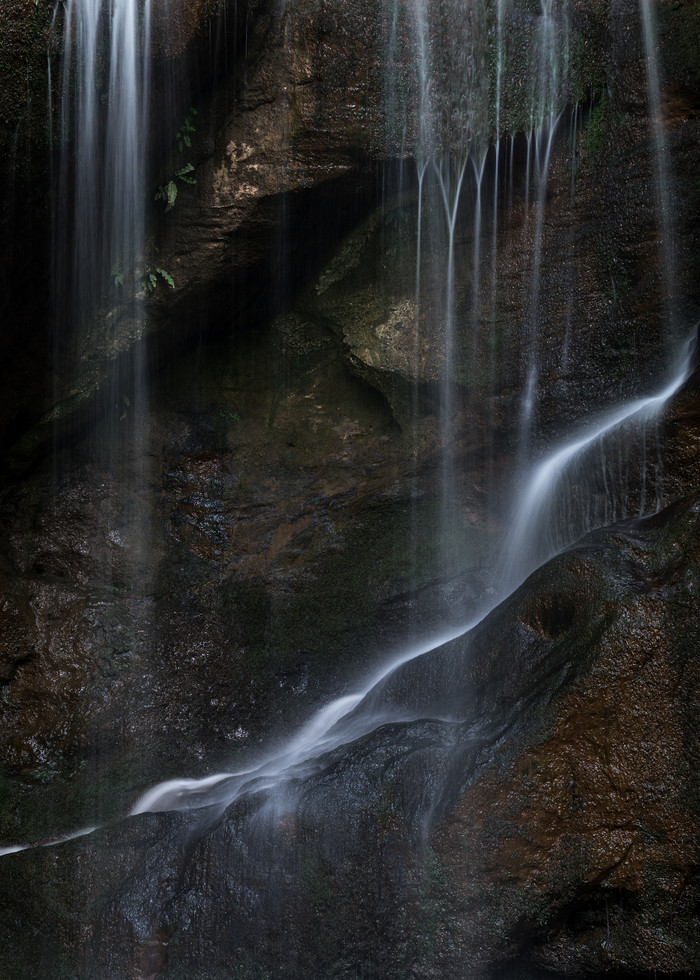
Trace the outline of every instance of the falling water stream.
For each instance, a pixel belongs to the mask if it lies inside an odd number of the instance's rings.
[[[647,92],[654,150],[656,216],[660,235],[660,252],[663,280],[665,313],[669,323],[669,344],[677,343],[678,331],[674,309],[675,287],[675,246],[674,221],[671,194],[671,179],[669,157],[662,112],[657,45],[657,35],[655,13],[649,0],[639,0],[647,75]]]
[[[91,363],[107,365],[101,401],[87,435],[92,454],[101,458],[115,480],[102,505],[112,532],[109,545],[129,549],[139,569],[147,570],[149,533],[145,508],[141,505],[149,443],[145,297],[152,284],[152,271],[146,261],[146,214],[145,201],[151,65],[151,0],[73,0],[65,4],[60,113],[60,155],[53,235],[54,360],[64,389],[55,393],[56,444],[60,442],[63,398],[70,414],[75,392],[101,386]],[[98,560],[109,567],[109,549]],[[74,363],[76,378],[64,366]]]
[[[146,357],[143,341],[146,323],[144,300],[150,270],[145,263],[146,241],[145,203],[151,62],[151,0],[67,0],[54,7],[52,31],[61,10],[63,35],[61,100],[57,107],[52,106],[52,88],[49,74],[49,132],[57,138],[60,148],[52,207],[52,261],[53,356],[58,378],[60,365],[73,364],[77,378],[68,376],[54,392],[54,481],[60,486],[63,403],[69,415],[79,387],[94,384],[89,365],[103,360],[110,365],[102,402],[88,431],[89,450],[115,478],[108,492],[98,493],[103,518],[113,530],[107,547],[129,548],[137,575],[147,576],[149,532],[143,500],[149,438]],[[152,626],[142,616],[137,628],[146,634]],[[110,552],[93,556],[109,568]],[[106,316],[108,309],[119,306],[119,318]],[[118,359],[124,350],[133,352],[124,363]],[[68,834],[68,838],[91,832],[91,828]],[[16,851],[17,847],[0,848],[0,854]]]
[[[144,271],[146,153],[149,125],[150,3],[146,0],[73,0],[65,5],[62,96],[60,123],[62,152],[59,193],[60,211],[55,220],[53,252],[56,264],[54,279],[55,303],[60,319],[55,333],[77,340],[84,346],[94,341],[94,322],[110,288],[117,286],[129,295],[133,285],[136,296],[131,313],[136,320],[144,318],[138,302],[139,283]]]
[[[380,668],[361,689],[326,704],[283,748],[244,770],[212,774],[202,779],[182,778],[169,780],[148,790],[131,809],[131,815],[147,812],[210,807],[224,809],[243,796],[278,789],[287,781],[300,779],[314,771],[316,761],[335,748],[352,743],[385,724],[410,721],[423,716],[400,709],[375,711],[371,696],[398,668],[466,633],[518,587],[535,568],[590,529],[605,523],[605,519],[627,515],[593,514],[585,507],[552,528],[552,518],[563,501],[571,499],[569,480],[591,476],[591,455],[596,452],[602,477],[606,473],[605,446],[618,451],[617,438],[642,440],[659,421],[669,400],[680,389],[693,367],[695,337],[685,344],[671,379],[659,393],[625,404],[553,451],[533,467],[523,489],[505,542],[500,589],[473,621],[431,640],[420,647],[408,649]],[[89,826],[43,844],[47,846],[94,832],[95,828]],[[0,848],[0,854],[14,853],[31,844]],[[370,709],[362,711],[363,701]],[[644,466],[639,476],[645,478]]]
[[[376,672],[359,690],[328,703],[280,750],[239,771],[170,780],[147,790],[130,813],[228,805],[243,795],[277,788],[290,779],[303,777],[326,752],[352,742],[387,723],[411,720],[411,713],[400,709],[362,710],[377,686],[399,667],[472,628],[541,564],[589,530],[628,515],[627,481],[642,489],[633,503],[639,515],[656,510],[662,504],[655,475],[654,434],[665,407],[689,375],[692,351],[684,346],[667,378],[651,396],[630,401],[594,422],[581,425],[568,440],[534,462],[528,452],[539,373],[537,326],[547,184],[554,143],[566,107],[567,17],[550,0],[543,0],[533,67],[525,182],[526,219],[534,223],[525,367],[521,401],[520,450],[524,454],[511,495],[516,500],[496,563],[500,566],[499,586],[474,619],[416,649],[407,649]],[[62,130],[64,143],[74,149],[64,162],[60,178],[67,209],[57,221],[54,277],[62,328],[69,321],[78,325],[80,343],[90,343],[93,319],[111,285],[137,280],[144,272],[145,232],[143,214],[149,73],[149,0],[74,0],[66,5]],[[509,9],[506,0],[497,3],[496,118],[489,117],[490,94],[483,85],[485,49],[479,38],[489,32],[474,12],[449,41],[455,72],[446,79],[435,49],[445,25],[431,25],[427,3],[411,0],[408,22],[418,85],[411,151],[417,163],[416,331],[420,323],[425,265],[421,252],[427,238],[442,235],[445,256],[444,305],[433,331],[442,330],[445,351],[442,396],[445,514],[449,514],[459,488],[451,451],[456,413],[452,380],[456,324],[456,280],[471,281],[471,321],[478,321],[483,286],[495,297],[498,279],[499,168],[505,172],[504,202],[512,201],[514,140],[505,140],[501,108],[504,32]],[[457,234],[468,178],[474,175],[471,247],[460,252]],[[666,238],[670,236],[667,161],[657,126],[658,177]],[[483,248],[488,146],[495,141],[490,248]],[[131,330],[140,335],[144,317],[136,289],[130,308]],[[144,411],[147,400],[142,367],[136,366],[132,389]],[[645,39],[652,29],[648,13],[643,14]],[[113,398],[120,399],[119,378],[113,380]],[[398,127],[403,135],[412,128],[408,118]],[[650,67],[650,90],[659,86]],[[6,854],[26,845],[0,848]],[[449,139],[441,139],[447,119]]]
[[[314,760],[340,746],[349,744],[386,724],[411,721],[423,716],[402,710],[369,712],[355,711],[388,677],[406,663],[466,633],[518,587],[533,570],[589,530],[607,523],[606,518],[626,517],[627,513],[598,515],[584,505],[551,527],[558,506],[572,497],[568,480],[592,478],[591,449],[599,454],[601,473],[604,479],[606,445],[614,452],[620,449],[615,439],[644,441],[649,431],[656,426],[666,405],[688,377],[693,365],[695,337],[687,342],[669,384],[657,394],[625,404],[593,426],[581,432],[533,466],[522,492],[505,545],[500,591],[472,622],[419,648],[406,651],[376,673],[359,692],[339,698],[323,708],[287,745],[283,752],[268,757],[258,765],[240,772],[214,774],[202,779],[174,779],[154,787],[140,798],[131,813],[217,805],[227,806],[243,795],[278,788],[285,780],[302,778],[313,769]],[[642,464],[638,476],[643,484],[647,468]],[[643,502],[640,515],[646,512]]]

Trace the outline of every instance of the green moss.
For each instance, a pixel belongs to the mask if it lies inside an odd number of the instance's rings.
[[[601,152],[606,142],[610,123],[609,104],[607,94],[603,90],[591,113],[585,129],[585,150],[587,156],[595,156]]]
[[[569,98],[571,103],[575,105],[581,105],[587,100],[591,92],[601,91],[606,85],[606,72],[601,57],[605,49],[605,44],[598,45],[591,43],[590,37],[586,37],[581,31],[573,29],[569,44]]]

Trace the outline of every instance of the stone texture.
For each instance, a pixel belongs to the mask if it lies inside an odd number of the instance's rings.
[[[227,765],[276,731],[280,738],[332,689],[341,689],[354,672],[414,634],[417,620],[425,632],[448,618],[466,615],[484,587],[483,563],[494,527],[477,494],[467,497],[473,518],[450,535],[460,543],[458,563],[444,565],[439,489],[435,477],[436,440],[414,444],[397,429],[386,401],[348,374],[326,332],[296,334],[287,320],[269,335],[252,333],[172,363],[150,395],[148,408],[126,401],[82,443],[6,492],[2,503],[4,592],[0,751],[9,801],[2,817],[4,839],[46,837],[79,819],[90,821],[133,800],[140,787],[167,772]],[[47,784],[57,796],[54,810],[33,811]]]
[[[533,441],[541,448],[581,417],[581,406],[612,404],[655,386],[666,341],[652,155],[635,3],[572,5],[578,60],[578,116],[563,120],[553,147],[536,302],[537,210],[525,191],[524,136],[515,140],[515,186],[500,202],[495,230],[486,204],[478,302],[471,258],[455,270],[456,366],[447,377],[442,317],[447,249],[441,208],[423,227],[427,278],[420,311],[415,304],[417,189],[382,117],[383,7],[308,3],[236,8],[237,59],[208,96],[206,71],[166,117],[197,100],[196,186],[183,189],[170,216],[153,203],[153,253],[175,276],[176,290],[148,299],[150,398],[109,384],[108,336],[121,316],[125,333],[116,377],[131,376],[133,327],[116,308],[95,329],[97,355],[50,377],[47,276],[8,215],[3,246],[21,257],[3,265],[3,448],[13,447],[0,503],[2,843],[42,841],[79,824],[113,820],[154,779],[226,768],[285,735],[332,691],[340,693],[380,653],[475,607],[490,584],[482,569],[504,512],[503,490],[514,467],[518,407],[531,351],[538,344],[541,382]],[[275,809],[263,795],[238,804],[211,824],[194,815],[147,816],[115,825],[86,840],[1,858],[8,977],[274,976],[477,977],[502,962],[567,973],[697,972],[697,539],[698,383],[695,375],[671,407],[662,438],[664,500],[680,502],[656,518],[596,535],[540,572],[479,629],[472,650],[459,643],[432,655],[427,677],[408,667],[376,696],[412,715],[323,760]],[[677,317],[684,333],[698,313],[697,87],[694,5],[661,8],[665,125],[675,174]],[[0,15],[16,43],[1,106],[17,120],[29,57],[41,92],[50,5],[25,4]],[[173,6],[156,24],[162,86],[173,58],[200,67],[208,60],[210,3]],[[439,514],[447,443],[460,509],[444,564],[446,524]],[[459,248],[471,257],[473,219],[467,208],[455,227]],[[65,428],[35,424],[65,398]],[[453,416],[446,427],[440,386],[451,383]],[[515,23],[531,31],[535,16],[522,9]],[[490,264],[494,240],[500,260],[492,291]],[[160,169],[168,134],[154,135]],[[491,149],[484,172],[487,191],[496,155]],[[28,239],[46,244],[39,219]]]
[[[504,960],[578,976],[599,972],[679,974],[698,970],[697,654],[698,499],[692,496],[654,517],[595,533],[541,569],[469,635],[402,667],[372,699],[402,706],[418,720],[386,725],[351,746],[323,755],[302,779],[292,779],[274,795],[262,792],[228,808],[143,817],[75,843],[5,858],[6,883],[21,874],[46,883],[73,869],[80,882],[82,931],[70,925],[77,911],[68,895],[52,907],[20,895],[10,901],[9,923],[25,909],[27,945],[17,961],[40,966],[44,954],[29,941],[38,928],[45,932],[55,961],[58,948],[79,976],[215,976],[232,967],[247,976],[353,975],[361,967],[371,977],[482,977]]]

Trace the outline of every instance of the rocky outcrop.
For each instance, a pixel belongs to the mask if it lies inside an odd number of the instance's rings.
[[[160,363],[173,348],[233,323],[264,322],[312,280],[346,233],[367,218],[377,199],[377,162],[403,158],[424,135],[414,113],[420,98],[420,75],[409,39],[417,29],[404,10],[392,33],[388,12],[378,3],[359,16],[342,4],[320,5],[310,0],[268,9],[265,4],[236,4],[216,21],[221,3],[169,4],[167,20],[157,2],[153,8],[154,76],[153,188],[171,168],[172,135],[192,100],[201,108],[191,154],[196,185],[181,187],[176,208],[164,216],[161,204],[146,202],[153,225],[149,261],[170,271],[176,287],[145,298],[151,362]],[[614,399],[648,383],[667,313],[659,270],[659,230],[639,15],[635,3],[604,8],[576,3],[567,28],[568,71],[561,70],[555,110],[577,106],[576,115],[560,119],[549,175],[545,216],[534,214],[538,191],[533,156],[527,197],[523,137],[515,147],[520,186],[503,194],[493,237],[489,225],[493,148],[486,162],[481,191],[483,216],[480,271],[470,262],[455,271],[456,340],[453,381],[468,394],[499,398],[499,413],[512,414],[501,394],[515,392],[534,357],[542,359],[540,422],[574,413],[579,402],[576,377],[605,378],[595,400]],[[18,193],[26,181],[8,177],[8,213],[3,300],[7,305],[5,345],[25,393],[0,408],[13,464],[23,466],[53,437],[57,415],[70,431],[116,369],[127,371],[143,330],[133,326],[131,305],[101,311],[92,334],[90,355],[53,365],[51,380],[37,369],[49,344],[46,240],[15,240],[17,226],[33,227],[16,208],[26,198],[33,213],[49,207],[45,190]],[[374,218],[375,233],[367,241],[375,259],[378,247],[391,257],[391,272],[374,282],[353,327],[342,326],[349,368],[388,394],[403,424],[409,412],[408,385],[445,376],[438,350],[443,285],[425,290],[422,315],[415,312],[413,237],[398,242],[395,224],[416,227],[416,194],[404,176],[415,164],[405,161],[401,186],[410,192]],[[696,65],[685,41],[696,27],[692,5],[660,9],[664,110],[675,176],[673,208],[682,228],[675,245],[677,322],[687,325],[696,315],[697,200],[693,188],[697,139]],[[8,74],[21,87],[4,89],[6,119],[19,121],[15,141],[45,145],[46,51],[57,60],[59,28],[49,4],[34,5],[22,18],[3,11],[3,36],[14,37]],[[528,102],[540,21],[527,8],[510,10],[501,39],[508,53],[508,85],[501,84],[500,132],[522,133],[544,109]],[[440,158],[439,134],[456,112],[445,78],[432,94],[428,150]],[[482,135],[466,134],[476,173],[494,117],[471,102],[460,110],[485,121]],[[443,219],[438,212],[433,229],[433,261],[443,270],[446,262]],[[441,15],[434,18],[436,51],[461,41]],[[173,61],[189,65],[193,86],[173,85]],[[32,121],[22,115],[26,70],[32,69]],[[475,234],[466,208],[455,234],[463,247]],[[496,64],[490,54],[481,67],[493,102]],[[227,71],[217,75],[217,47],[219,35],[230,50]],[[281,250],[282,240],[305,242],[301,250]],[[484,29],[495,31],[491,9],[483,10]],[[507,139],[499,148],[502,178],[508,151]],[[29,155],[43,170],[47,161],[38,148]],[[392,201],[393,175],[381,177]],[[409,345],[423,367],[407,364]],[[403,346],[399,364],[392,364],[391,349]],[[61,65],[55,60],[51,78],[58,85]],[[536,298],[523,283],[540,281]],[[495,251],[499,272],[494,280],[491,258]],[[420,335],[407,344],[411,323]],[[539,160],[549,136],[540,135]],[[443,208],[436,192],[432,210]]]
[[[439,489],[435,477],[437,443],[428,430],[421,443],[400,432],[384,399],[349,374],[324,330],[296,332],[288,318],[267,334],[250,333],[173,363],[150,394],[148,412],[122,396],[113,426],[109,420],[64,458],[62,473],[47,465],[4,492],[2,501],[3,649],[0,664],[0,751],[7,792],[0,819],[3,841],[45,838],[80,820],[93,821],[128,806],[143,785],[184,768],[195,773],[226,765],[275,733],[280,738],[331,691],[408,638],[464,616],[479,601],[494,524],[476,490],[464,498],[472,516],[462,529],[448,529],[459,560],[445,565]],[[48,787],[55,800],[51,809],[36,807]]]
[[[201,115],[192,149],[194,187],[182,186],[174,211],[164,217],[161,206],[146,202],[154,228],[145,264],[165,268],[176,285],[172,295],[147,297],[144,318],[154,360],[178,343],[190,344],[203,328],[217,332],[225,322],[265,321],[316,273],[343,235],[366,216],[377,199],[377,167],[402,157],[424,136],[415,108],[420,101],[420,70],[409,37],[417,30],[406,10],[392,27],[390,11],[377,2],[359,14],[345,5],[302,0],[281,7],[239,4],[207,32],[203,27],[219,3],[169,4],[167,23],[158,4],[154,4],[153,31],[158,56],[154,68],[153,189],[183,161],[172,159],[172,135],[197,91],[172,91],[173,59],[188,65],[206,91],[215,65],[216,37],[224,22],[231,55],[226,76],[217,80],[216,98],[199,99]],[[53,364],[52,401],[29,384],[26,403],[7,407],[6,427],[15,465],[24,465],[51,436],[57,415],[70,427],[106,385],[118,362],[129,361],[145,330],[133,322],[133,307],[129,303],[100,311],[91,333],[90,356]],[[423,150],[439,157],[456,134],[479,157],[495,134],[489,112],[496,68],[485,45],[483,65],[462,63],[465,42],[493,30],[494,10],[482,10],[484,24],[452,24],[448,10],[435,17],[431,44],[465,71],[476,72],[483,81],[472,86],[476,103],[462,106],[441,61],[429,67],[434,76],[431,135]],[[527,90],[538,54],[538,19],[524,6],[509,19],[503,42],[510,52],[510,86],[502,88],[502,124],[513,133],[586,91],[601,74],[596,56],[579,57],[570,75],[560,72],[562,81],[546,107],[512,94]],[[8,293],[15,304],[24,291],[35,294],[36,262],[8,276]],[[20,362],[39,357],[30,336],[18,327],[14,352]],[[279,251],[282,235],[285,241],[304,241],[305,246],[284,269]],[[22,49],[40,72],[45,57],[27,40]],[[46,10],[34,13],[45,40],[50,35]],[[34,320],[42,321],[41,310],[37,296]],[[46,347],[47,337],[41,332],[36,343]],[[53,78],[60,78],[59,64],[54,66]],[[33,241],[31,253],[43,247]]]
[[[598,971],[682,973],[698,970],[698,759],[697,564],[700,501],[694,496],[645,521],[632,521],[590,536],[537,572],[470,634],[403,666],[355,710],[401,709],[411,720],[386,724],[358,742],[319,758],[307,771],[297,770],[275,793],[263,790],[229,807],[171,815],[146,815],[77,843],[5,858],[6,882],[17,875],[39,882],[63,877],[62,867],[79,876],[80,913],[66,895],[51,909],[39,898],[9,897],[8,927],[22,914],[26,940],[17,959],[41,973],[42,953],[30,937],[47,934],[54,963],[59,951],[81,976],[213,976],[235,967],[245,976],[355,975],[360,966],[368,976],[477,978],[507,961],[579,976]],[[95,872],[104,865],[113,870],[105,880]]]
[[[655,384],[657,360],[667,358],[670,306],[680,336],[697,318],[697,206],[689,189],[694,178],[698,120],[689,80],[694,70],[689,59],[669,57],[662,91],[666,134],[674,176],[667,205],[678,220],[675,243],[662,242],[656,183],[656,146],[650,131],[646,66],[636,5],[624,5],[606,18],[601,10],[575,7],[571,25],[569,95],[582,100],[561,114],[553,133],[545,126],[530,138],[502,139],[497,153],[471,144],[462,193],[470,205],[460,209],[454,231],[453,325],[448,359],[445,318],[448,256],[447,214],[435,167],[427,166],[420,191],[409,122],[402,146],[392,144],[388,115],[393,65],[383,80],[377,68],[389,33],[377,12],[357,22],[353,13],[333,9],[332,25],[311,5],[286,6],[283,17],[259,21],[261,55],[241,91],[237,80],[227,101],[235,106],[217,128],[211,156],[197,165],[197,185],[173,214],[161,243],[163,263],[177,270],[175,295],[168,298],[168,323],[191,320],[204,292],[214,317],[219,295],[238,323],[285,306],[264,284],[280,280],[297,317],[333,330],[349,370],[384,394],[401,426],[439,411],[438,385],[454,386],[453,407],[463,413],[450,434],[472,430],[472,446],[489,439],[478,427],[499,428],[502,445],[511,440],[519,396],[532,363],[538,362],[537,424],[543,441],[564,422],[577,423],[582,399],[602,407],[636,395]],[[515,135],[521,126],[512,92],[523,88],[516,57],[503,98],[502,119]],[[286,241],[305,241],[303,253],[280,266],[279,239],[270,238],[271,199]],[[674,248],[673,302],[668,298],[662,257]],[[377,208],[367,160],[381,167],[382,199]],[[409,50],[401,48],[408,93],[417,85]],[[678,20],[669,23],[665,50],[678,52]],[[360,95],[349,81],[367,61]],[[528,37],[527,17],[512,11],[512,20]],[[323,215],[333,209],[332,242]],[[500,190],[496,199],[492,188],[498,162]],[[416,304],[416,272],[421,272],[420,303]],[[549,161],[544,181],[538,177],[546,154]]]
[[[200,111],[191,154],[196,184],[182,187],[171,213],[152,200],[152,258],[172,273],[176,288],[142,297],[148,341],[116,304],[96,319],[92,347],[60,365],[49,365],[48,278],[36,249],[7,221],[2,348],[7,380],[0,397],[8,476],[1,491],[0,844],[37,843],[82,825],[116,821],[150,782],[175,775],[203,775],[254,757],[387,651],[477,609],[491,585],[487,571],[514,468],[523,381],[534,362],[539,370],[531,443],[541,449],[587,412],[653,389],[668,352],[653,151],[636,3],[571,5],[571,88],[559,97],[546,187],[535,180],[551,131],[522,134],[528,45],[541,18],[528,4],[516,7],[510,29],[519,46],[501,120],[516,136],[486,150],[474,134],[454,233],[453,334],[446,354],[447,215],[435,167],[422,180],[408,150],[417,75],[404,61],[407,23],[395,32],[393,70],[385,84],[386,8],[300,1],[279,5],[229,4],[232,62],[212,81],[208,2],[155,6],[156,91],[179,59],[199,80],[176,93],[153,140],[154,188],[170,170],[173,120],[193,101]],[[373,699],[406,715],[293,777],[278,798],[260,792],[222,812],[146,816],[117,823],[84,840],[1,858],[7,976],[172,977],[433,976],[477,978],[501,963],[573,974],[697,971],[697,609],[698,375],[677,396],[659,437],[660,495],[676,504],[659,516],[594,535],[538,573],[472,635],[399,672]],[[674,174],[676,342],[698,316],[697,67],[689,37],[696,7],[678,3],[660,12],[664,121]],[[0,15],[18,41],[13,58],[31,50],[41,90],[50,7],[28,2]],[[438,100],[442,122],[461,112],[446,90]],[[137,360],[147,363],[148,396],[131,381]],[[416,292],[418,199],[421,203],[420,303]],[[476,201],[481,203],[481,250],[476,261]],[[403,128],[386,124],[390,100]]]
[[[614,573],[608,581],[616,597],[610,606],[601,595],[595,599],[596,617],[582,625],[584,638],[566,659],[580,666],[590,643],[596,651],[585,676],[554,701],[546,734],[516,754],[504,746],[492,773],[476,780],[439,827],[437,849],[458,892],[458,908],[485,945],[501,946],[503,925],[511,923],[511,942],[525,947],[529,961],[569,975],[608,970],[683,972],[699,968],[696,936],[698,815],[694,800],[698,745],[692,720],[698,697],[698,671],[693,639],[695,568],[676,564],[672,540],[681,539],[693,550],[694,533],[686,523],[697,505],[682,504],[665,516],[647,521],[645,539],[622,527],[613,538],[630,578]],[[558,568],[546,593],[528,599],[519,620],[532,635],[566,644],[565,636],[594,575],[599,537],[584,544],[570,567],[576,583],[569,597]],[[488,889],[469,887],[487,874]]]

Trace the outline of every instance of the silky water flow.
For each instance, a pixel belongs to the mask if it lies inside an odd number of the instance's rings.
[[[530,57],[529,130],[520,139],[526,147],[520,191],[514,189],[515,133],[508,130],[507,46],[517,28],[509,23],[510,3],[500,0],[490,8],[474,5],[466,18],[457,0],[438,6],[422,0],[395,1],[390,9],[391,44],[414,66],[414,103],[408,105],[390,71],[386,83],[386,103],[393,113],[402,148],[413,159],[416,218],[414,349],[418,358],[426,332],[441,350],[440,404],[442,456],[443,537],[450,539],[450,524],[460,512],[460,472],[453,448],[459,416],[457,397],[460,350],[471,335],[484,327],[482,309],[494,308],[499,283],[500,223],[506,223],[516,194],[524,196],[525,223],[533,243],[530,266],[522,286],[526,292],[517,462],[508,496],[513,501],[501,545],[491,556],[498,582],[474,619],[388,661],[355,692],[329,702],[283,747],[239,771],[168,780],[146,791],[129,812],[208,808],[218,813],[245,794],[284,795],[323,765],[323,756],[385,725],[429,717],[448,722],[456,716],[453,703],[440,695],[440,680],[426,682],[426,692],[401,701],[390,692],[420,673],[421,657],[430,671],[429,655],[459,636],[464,636],[538,566],[587,531],[630,515],[651,513],[662,506],[655,431],[666,405],[691,371],[692,346],[673,336],[667,371],[649,396],[631,400],[583,425],[538,459],[533,450],[539,371],[540,274],[546,235],[547,190],[552,156],[567,127],[576,135],[579,107],[571,111],[568,90],[568,21],[566,5],[543,0]],[[133,292],[126,329],[130,338],[143,334],[144,318],[139,292],[145,277],[143,203],[145,193],[149,90],[149,0],[73,0],[65,5],[64,98],[59,122],[65,154],[59,176],[64,210],[56,216],[54,282],[62,330],[70,322],[76,330],[69,343],[92,344],[105,290],[126,284]],[[659,220],[665,238],[671,239],[670,173],[658,108],[658,71],[654,63],[653,25],[646,0],[641,3],[655,141]],[[143,362],[131,367],[129,395],[119,375],[111,381],[111,397],[138,439],[147,440],[147,427],[128,420],[146,418],[148,403]],[[445,258],[440,304],[425,302],[436,266],[423,254],[429,243]],[[457,281],[470,290],[470,301],[456,311]],[[673,293],[672,266],[663,271],[669,308]],[[490,37],[496,37],[495,62],[489,62]],[[24,842],[1,849],[3,854],[32,845]],[[487,467],[488,479],[496,483],[496,469]],[[632,483],[637,489],[633,499],[625,491]],[[494,91],[487,82],[492,66]],[[119,348],[119,336],[108,340]]]
[[[401,675],[420,677],[420,666],[404,672],[405,666],[467,634],[539,566],[589,531],[627,517],[653,513],[662,507],[657,429],[666,405],[690,374],[695,354],[694,340],[676,341],[657,391],[595,416],[595,422],[573,427],[573,434],[539,459],[530,446],[539,373],[538,338],[539,295],[549,171],[555,144],[566,124],[575,137],[579,110],[568,113],[562,103],[569,68],[567,8],[544,0],[532,57],[529,131],[526,135],[525,196],[526,223],[531,223],[533,245],[526,311],[526,333],[518,456],[511,496],[514,501],[500,546],[491,557],[498,574],[496,587],[473,620],[416,648],[405,650],[378,670],[360,689],[327,704],[285,747],[247,769],[195,779],[173,779],[152,788],[135,804],[132,813],[194,807],[225,808],[246,793],[289,794],[289,785],[322,768],[324,755],[385,725],[429,717],[448,722],[456,716],[447,698],[443,702],[427,676],[431,669],[426,656],[426,698],[417,697],[410,708],[384,693],[401,682]],[[413,0],[406,12],[395,2],[392,12],[392,45],[396,45],[397,25],[404,13],[417,80],[417,104],[408,109],[400,127],[402,139],[413,128],[412,154],[417,168],[416,333],[426,328],[439,337],[444,353],[441,405],[443,457],[443,534],[455,519],[455,500],[459,500],[459,474],[450,449],[455,437],[454,371],[459,343],[456,335],[455,284],[458,273],[471,272],[470,329],[477,330],[482,292],[496,293],[499,261],[497,227],[499,194],[505,203],[513,197],[512,141],[505,141],[504,159],[510,143],[511,165],[501,170],[500,94],[502,89],[503,25],[508,13],[507,0],[497,3],[496,119],[490,119],[489,93],[480,80],[487,74],[483,41],[492,25],[479,21],[478,7],[466,19],[458,17],[458,3],[443,5],[438,16],[425,1]],[[437,322],[425,325],[421,313],[426,265],[420,249],[431,238],[442,241],[444,259],[443,302]],[[670,236],[669,171],[663,135],[655,123],[657,181],[660,188],[659,221]],[[461,69],[447,79],[439,74],[445,60],[435,57],[438,44],[454,45],[453,61]],[[482,221],[482,201],[491,198],[492,249],[483,247],[489,234]],[[652,117],[658,119],[657,70],[649,70]],[[492,194],[487,195],[486,158],[490,143]],[[458,236],[461,223],[471,225],[470,240]],[[390,105],[398,107],[401,100],[388,83]],[[664,271],[667,293],[672,294],[669,268]],[[653,45],[647,45],[647,57],[654,59]],[[490,265],[484,271],[482,252]]]

